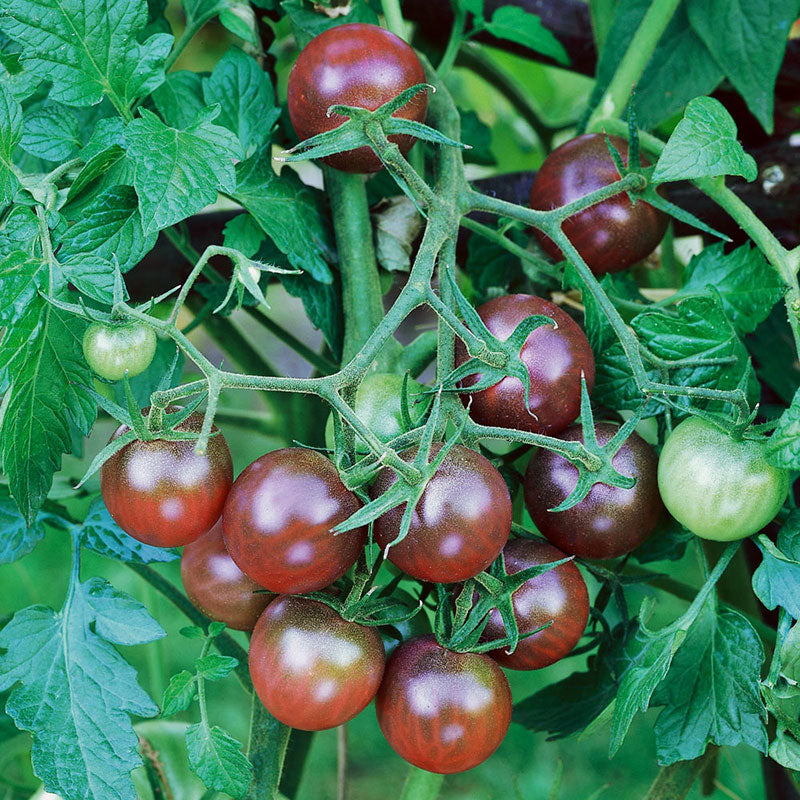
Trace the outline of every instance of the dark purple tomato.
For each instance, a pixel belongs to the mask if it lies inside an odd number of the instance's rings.
[[[508,681],[499,667],[489,656],[473,653],[458,653],[442,647],[431,634],[409,640],[398,647],[387,662],[385,674],[376,698],[376,709],[379,725],[389,744],[402,758],[420,768],[431,772],[448,774],[465,771],[485,761],[500,745],[509,727],[512,710],[512,700]]]
[[[668,220],[666,215],[641,199],[633,206],[626,192],[622,192],[573,215],[564,222],[562,229],[593,272],[598,275],[623,270],[647,257],[660,242],[665,232]],[[620,175],[609,151],[604,134],[586,134],[566,142],[548,155],[535,177],[530,194],[530,208],[548,211],[579,199],[620,179]],[[549,237],[536,229],[535,234],[544,251],[556,261],[564,259],[561,251]],[[612,135],[610,139],[627,167],[628,157],[627,141]],[[642,164],[647,167],[650,163],[642,158]]]
[[[556,305],[538,297],[522,294],[500,296],[483,304],[476,310],[486,326],[498,340],[505,341],[522,321],[532,315],[545,315],[555,320],[556,326],[544,325],[531,332],[524,343],[520,354],[530,376],[529,414],[525,407],[524,388],[520,380],[514,377],[506,377],[491,387],[462,397],[465,405],[471,397],[470,416],[479,424],[504,427],[550,435],[559,433],[575,420],[580,411],[581,375],[585,376],[590,392],[594,384],[595,366],[593,353],[585,334],[574,320]],[[460,365],[470,359],[466,348],[459,339],[456,344],[456,364]],[[463,385],[467,387],[476,384],[481,376],[477,374],[464,380]]]
[[[355,563],[366,542],[366,528],[360,528],[336,535],[331,530],[362,507],[357,497],[344,486],[333,463],[320,453],[303,448],[287,448],[268,453],[250,464],[234,482],[223,510],[223,527],[226,546],[235,563],[258,584],[277,593],[304,593],[324,588],[340,577]]]
[[[371,24],[351,23],[328,29],[311,40],[301,52],[289,76],[288,89],[288,108],[292,124],[299,138],[303,140],[338,127],[346,120],[338,115],[327,116],[328,107],[338,104],[364,108],[373,111],[410,87],[426,81],[424,69],[414,50],[405,42],[386,29]],[[382,163],[372,149],[366,146],[323,158],[328,165],[347,172],[366,173],[381,170]],[[427,95],[422,91],[395,113],[396,117],[424,122],[427,109]],[[389,137],[405,155],[416,140],[405,134]]]
[[[233,471],[231,455],[225,439],[214,425],[215,435],[209,439],[207,451],[202,457],[194,454],[195,442],[190,440],[174,441],[160,440],[132,442],[110,457],[101,467],[101,492],[108,511],[122,529],[137,540],[159,547],[173,547],[188,544],[209,530],[219,518],[232,481]],[[202,414],[194,413],[178,426],[178,430],[199,433],[203,422]],[[111,437],[112,441],[130,429],[122,424]]]
[[[250,641],[249,668],[255,690],[267,710],[280,721],[291,727],[309,731],[331,728],[347,722],[365,708],[376,694],[384,671],[385,659],[382,641],[377,629],[347,621],[325,604],[312,600],[287,596],[280,596],[269,604],[256,625]]]
[[[522,670],[540,669],[558,661],[570,653],[584,633],[589,616],[589,598],[585,581],[573,561],[554,568],[525,582],[511,597],[520,635],[550,623],[549,627],[519,642],[513,653],[508,654],[506,647],[489,652],[492,657],[505,668]],[[564,559],[565,554],[551,545],[537,540],[516,539],[508,542],[503,551],[507,574],[512,574],[528,568]],[[494,608],[483,634],[483,642],[501,639],[507,635],[500,613]]]
[[[653,449],[637,433],[632,433],[613,458],[613,466],[621,474],[638,480],[630,490],[601,483],[595,484],[584,499],[569,510],[556,513],[549,511],[568,497],[577,483],[578,471],[568,460],[549,450],[537,450],[529,463],[524,482],[525,503],[535,525],[550,542],[563,551],[580,557],[602,559],[621,556],[638,547],[654,530],[663,509],[657,485],[658,459]],[[619,427],[609,423],[598,423],[595,427],[598,442],[603,445],[615,435]],[[581,428],[576,424],[558,437],[566,441],[583,441]]]
[[[213,620],[223,622],[229,627],[237,630],[248,631],[252,630],[262,612],[275,595],[266,592],[239,569],[230,556],[224,545],[221,520],[208,532],[184,547],[181,558],[181,576],[186,594],[195,607]]]
[[[494,561],[509,537],[512,513],[509,491],[501,475],[489,461],[479,453],[455,444],[427,485],[412,517],[411,526],[405,539],[389,549],[388,559],[409,575],[423,581],[446,583],[462,581],[479,573]],[[372,527],[375,540],[383,549],[398,537],[405,506],[401,505],[378,518]],[[371,490],[372,497],[379,497],[397,481],[396,473],[388,468],[380,472]],[[401,459],[412,462],[418,449],[413,448],[400,453]],[[429,458],[429,463],[441,448],[442,444],[433,444]]]

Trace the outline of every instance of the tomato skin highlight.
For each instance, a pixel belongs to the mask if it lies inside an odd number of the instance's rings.
[[[188,544],[209,530],[218,520],[232,483],[233,469],[231,454],[224,437],[214,425],[205,455],[194,455],[195,441],[186,440],[178,441],[157,440],[145,442],[137,440],[127,445],[108,459],[101,467],[101,492],[108,511],[120,527],[133,538],[153,546],[174,547]],[[204,416],[194,412],[178,426],[178,430],[200,433]],[[112,442],[129,429],[122,424],[111,437]]]
[[[85,331],[82,343],[83,352],[87,362],[96,374],[109,381],[121,380],[126,373],[131,378],[144,372],[152,362],[156,349],[157,341],[155,333],[151,328],[135,323],[116,325],[106,325],[96,322],[89,325]]]
[[[328,107],[338,104],[364,108],[373,111],[411,86],[426,82],[424,69],[414,50],[404,41],[389,31],[376,25],[351,23],[328,29],[311,40],[301,52],[289,76],[288,89],[288,106],[291,122],[299,138],[303,140],[338,127],[347,120],[339,115],[327,116]],[[382,170],[383,164],[371,148],[366,146],[325,157],[323,161],[331,167],[351,173],[369,173]],[[395,117],[424,122],[427,110],[427,95],[422,91],[395,113]],[[395,135],[388,138],[398,145],[403,155],[407,154],[416,139],[408,135]]]
[[[469,415],[477,422],[484,425],[505,427],[553,436],[563,430],[576,419],[580,411],[581,375],[585,376],[589,392],[593,388],[595,371],[594,357],[587,338],[576,322],[554,303],[531,295],[513,294],[492,299],[477,308],[477,312],[491,333],[501,341],[506,340],[520,323],[529,316],[542,314],[552,318],[557,326],[543,325],[530,333],[521,350],[521,358],[528,368],[530,379],[529,414],[525,406],[524,389],[520,380],[514,377],[505,377],[495,385],[474,393],[461,395],[465,405],[471,400]],[[470,359],[466,349],[461,341],[456,341],[456,367]],[[461,384],[466,387],[476,384],[480,376],[476,374],[465,379]]]
[[[642,200],[633,205],[624,191],[571,216],[563,224],[562,229],[595,275],[624,270],[648,256],[660,242],[666,230],[668,216]],[[579,199],[620,179],[620,175],[609,151],[603,134],[585,134],[564,143],[549,154],[536,175],[531,189],[530,205],[532,209],[549,211]],[[552,240],[537,229],[535,235],[542,248],[555,261],[563,260],[564,256]],[[628,146],[625,140],[616,136],[609,136],[626,166],[628,161]],[[650,163],[642,157],[643,167]]]
[[[742,539],[757,533],[773,519],[782,506],[790,486],[789,471],[772,466],[765,459],[765,442],[745,439],[737,441],[711,423],[696,417],[690,417],[676,426],[666,441],[659,460],[658,484],[665,506],[678,521],[701,538],[724,542]]]
[[[380,727],[389,744],[402,758],[420,768],[437,773],[448,774],[465,771],[485,761],[500,745],[509,727],[512,710],[511,694],[507,679],[498,665],[489,656],[473,653],[456,653],[441,646],[432,634],[409,640],[398,647],[387,662],[385,674],[376,698],[376,711]]]
[[[376,694],[384,672],[385,659],[382,641],[376,629],[344,620],[337,612],[319,601],[280,595],[265,610],[252,633],[249,655],[249,669],[255,690],[267,710],[284,724],[303,730],[321,730],[337,726],[350,720],[366,707]]]
[[[388,559],[409,575],[423,581],[450,583],[465,580],[482,571],[496,558],[509,536],[512,512],[509,491],[501,475],[483,455],[460,445],[454,445],[426,487],[413,515],[409,531],[405,539],[388,550]],[[401,505],[382,515],[373,524],[373,536],[383,550],[398,536],[405,505]],[[390,468],[383,468],[370,491],[373,498],[387,491],[398,479]],[[416,447],[399,453],[402,459],[410,463],[417,453]],[[429,458],[430,463],[441,448],[441,444],[433,444]]]
[[[242,572],[231,558],[224,544],[221,519],[212,528],[212,529],[184,547],[181,557],[181,575],[185,592],[194,606],[211,619],[225,623],[230,628],[243,631],[251,631],[263,611],[275,595],[267,592]]]
[[[499,648],[488,653],[494,660],[507,669],[526,670],[540,669],[561,660],[572,651],[584,633],[589,615],[589,597],[585,581],[574,562],[567,562],[527,581],[512,594],[514,613],[520,634],[526,633],[548,623],[549,627],[525,639],[521,639],[513,653],[507,654],[507,648]],[[563,559],[567,555],[548,543],[530,539],[513,539],[508,542],[503,551],[506,571],[509,575],[531,567]],[[504,638],[507,634],[499,610],[493,609],[481,639],[485,642]]]
[[[654,529],[663,511],[657,484],[658,459],[653,449],[637,434],[633,432],[614,457],[612,464],[622,475],[637,478],[637,482],[631,490],[596,483],[584,499],[571,509],[557,513],[549,511],[568,497],[577,482],[578,471],[568,460],[552,451],[536,450],[529,463],[524,480],[524,493],[526,506],[537,528],[551,543],[566,553],[587,558],[605,559],[617,557],[632,551],[648,538]],[[595,430],[598,441],[601,445],[610,440],[618,430],[618,426],[607,423],[595,423]],[[583,441],[581,426],[575,425],[558,437],[567,441]]]
[[[335,535],[330,531],[362,507],[358,498],[344,486],[333,463],[320,453],[303,448],[285,448],[268,453],[250,464],[235,481],[226,502],[222,516],[225,543],[231,556],[240,569],[257,583],[273,592],[289,594],[304,593],[324,588],[340,577],[355,563],[366,542],[366,527]]]

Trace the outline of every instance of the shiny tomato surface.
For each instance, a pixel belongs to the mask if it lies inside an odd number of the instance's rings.
[[[486,760],[503,741],[511,720],[512,700],[508,681],[499,666],[489,656],[472,653],[456,653],[441,646],[431,634],[404,642],[394,652],[387,663],[385,674],[376,698],[376,709],[379,725],[388,742],[401,757],[418,767],[432,772],[449,774],[468,770]]]
[[[252,634],[249,655],[249,669],[255,690],[268,711],[286,725],[304,730],[320,730],[340,725],[351,719],[367,706],[377,692],[384,670],[385,660],[383,643],[377,629],[344,620],[337,612],[319,601],[279,595],[264,611]]]
[[[188,544],[209,530],[219,518],[232,482],[233,468],[230,451],[224,437],[214,425],[215,434],[209,440],[206,454],[199,456],[194,453],[195,441],[134,441],[110,457],[101,467],[101,490],[104,501],[111,515],[124,531],[138,540],[154,546],[173,547]],[[203,422],[202,414],[192,413],[177,429],[199,433]],[[112,441],[129,430],[122,424],[112,436]]]
[[[413,515],[409,531],[405,539],[389,549],[387,558],[400,569],[419,580],[446,583],[462,581],[482,571],[496,558],[509,536],[511,523],[511,502],[508,489],[500,473],[484,456],[463,446],[454,445],[426,487]],[[383,548],[395,540],[399,532],[405,505],[401,505],[380,516],[373,525],[374,540]],[[379,475],[371,490],[372,497],[379,497],[397,481],[396,473],[386,467]],[[412,461],[416,454],[415,447],[400,454],[405,461]],[[429,458],[430,462],[441,448],[441,444],[433,444]]]
[[[564,223],[562,229],[592,271],[598,274],[623,270],[647,257],[660,242],[665,232],[668,220],[666,215],[641,199],[633,206],[626,192],[622,192],[570,216]],[[620,179],[620,175],[609,151],[604,134],[586,134],[568,141],[550,153],[537,173],[532,186],[530,197],[530,208],[546,211],[557,208],[579,199]],[[536,229],[537,239],[544,250],[556,261],[564,259],[561,251],[549,237]],[[624,139],[611,135],[611,140],[626,166],[628,161],[628,146]],[[650,163],[642,158],[641,163],[647,167]]]
[[[262,612],[275,595],[267,592],[241,571],[233,561],[225,547],[220,519],[212,529],[184,547],[181,558],[181,577],[187,595],[195,607],[213,620],[223,622],[229,627],[237,630],[248,631],[252,630]]]
[[[575,420],[580,411],[580,383],[582,373],[591,392],[594,382],[595,366],[594,357],[587,338],[576,322],[556,305],[534,295],[513,294],[495,298],[481,305],[477,310],[486,327],[498,340],[505,341],[522,321],[533,315],[546,315],[555,321],[555,326],[544,325],[531,332],[523,344],[520,355],[527,367],[530,379],[529,411],[525,407],[524,389],[520,380],[514,377],[505,377],[496,384],[478,392],[461,395],[465,405],[471,397],[470,416],[477,422],[484,425],[504,427],[550,435],[559,433]],[[466,349],[459,339],[456,350],[456,364],[460,365],[469,359]],[[465,387],[473,385],[480,379],[478,373],[462,381]]]
[[[304,593],[324,588],[340,577],[355,563],[366,542],[366,528],[361,528],[336,535],[331,530],[362,506],[357,497],[344,486],[333,463],[320,453],[303,448],[286,448],[265,454],[248,466],[234,482],[223,511],[223,527],[226,546],[236,564],[259,585],[277,593]]]
[[[536,526],[551,543],[566,553],[588,558],[605,559],[624,555],[642,544],[653,531],[663,510],[657,484],[658,460],[656,453],[638,434],[633,433],[623,444],[612,460],[613,465],[620,474],[638,479],[630,490],[601,483],[595,484],[583,500],[570,509],[557,513],[549,511],[568,497],[577,482],[578,470],[566,459],[552,451],[538,449],[529,463],[524,482],[525,503]],[[595,427],[598,442],[605,445],[619,429],[615,424],[597,423]],[[566,441],[583,441],[581,428],[576,424],[558,437]]]
[[[589,598],[585,581],[574,562],[567,562],[528,580],[512,595],[514,613],[520,635],[550,623],[549,627],[519,642],[513,653],[509,654],[506,647],[491,651],[490,656],[505,668],[523,670],[539,669],[555,663],[570,653],[583,635],[589,616]],[[565,554],[550,544],[532,539],[515,539],[508,542],[503,551],[507,575],[514,574],[524,569],[564,559]],[[493,609],[482,637],[483,641],[499,640],[507,635],[499,610]]]
[[[338,104],[364,108],[373,111],[406,89],[426,81],[424,69],[414,50],[396,35],[381,27],[362,23],[350,23],[328,29],[311,40],[301,52],[290,74],[288,85],[288,107],[291,121],[299,138],[303,140],[338,127],[347,120],[339,115],[327,116],[328,107]],[[382,163],[372,149],[366,146],[323,158],[324,162],[337,169],[355,173],[375,172],[382,168]],[[424,122],[427,109],[427,95],[422,91],[396,112],[393,116]],[[406,155],[416,139],[406,134],[389,137]]]

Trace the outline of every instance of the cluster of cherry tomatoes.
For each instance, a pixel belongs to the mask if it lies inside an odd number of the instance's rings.
[[[502,668],[530,670],[548,666],[569,654],[584,633],[590,608],[587,586],[574,561],[567,561],[525,582],[511,597],[520,635],[544,628],[520,641],[512,653],[502,648],[483,654],[450,650],[428,632],[424,611],[411,631],[424,633],[392,643],[375,627],[342,617],[332,606],[303,595],[329,589],[352,568],[368,544],[367,528],[331,533],[363,505],[322,452],[291,447],[262,455],[233,480],[231,455],[223,435],[215,428],[205,455],[195,455],[193,440],[134,441],[116,452],[101,468],[102,493],[111,515],[127,533],[154,546],[184,546],[181,569],[187,595],[207,616],[251,633],[249,664],[254,688],[267,709],[286,725],[313,731],[343,724],[374,700],[380,727],[393,749],[419,768],[446,773],[467,770],[487,758],[500,744],[510,723],[513,700]],[[404,507],[391,508],[373,523],[373,538],[397,570],[423,584],[459,584],[487,569],[502,554],[507,575],[572,556],[602,560],[630,553],[652,533],[666,505],[681,522],[707,538],[734,539],[753,534],[776,514],[785,496],[789,477],[766,463],[761,442],[733,439],[710,423],[693,417],[675,428],[659,461],[651,445],[633,432],[611,459],[615,470],[636,480],[631,489],[595,483],[584,499],[565,512],[551,511],[569,497],[579,478],[576,466],[551,450],[536,450],[528,462],[522,490],[529,516],[545,539],[511,538],[512,500],[501,473],[482,453],[454,444],[425,487],[405,538],[397,543]],[[489,331],[502,342],[528,317],[543,314],[554,321],[530,332],[519,352],[531,378],[527,407],[522,382],[513,376],[470,394],[469,414],[479,423],[582,441],[582,428],[573,424],[580,413],[581,379],[592,389],[595,357],[581,328],[567,313],[544,298],[511,294],[485,302],[477,311]],[[342,121],[325,113],[334,102],[374,109],[408,87],[424,82],[424,69],[409,46],[380,27],[345,25],[317,36],[302,52],[289,80],[289,109],[295,129],[303,139],[336,127]],[[622,193],[571,217],[563,228],[596,274],[624,268],[649,255],[663,234],[666,220],[659,211]],[[542,210],[560,206],[620,178],[604,136],[580,136],[549,155],[532,186],[531,206]],[[355,413],[386,443],[403,432],[400,375],[371,375],[361,384],[355,402]],[[365,148],[327,158],[332,167],[367,173],[382,167],[373,152]],[[739,500],[711,520],[691,500],[722,491]],[[490,611],[482,641],[494,642],[508,635],[498,609]],[[373,500],[390,490],[399,477],[384,467],[369,490]],[[424,121],[426,101],[422,93],[397,114]],[[614,423],[595,424],[597,444],[605,445],[619,429]],[[198,433],[202,418],[192,413],[178,429]],[[540,236],[540,245],[554,258],[562,257],[552,241]],[[411,400],[425,388],[410,380],[404,389]],[[761,499],[756,512],[745,506],[755,487]],[[470,357],[459,342],[455,362],[462,365]],[[624,160],[628,158],[625,141],[612,141]],[[407,135],[397,140],[403,153],[414,143]],[[414,447],[398,454],[408,462],[418,454]],[[467,390],[481,378],[475,374],[461,384]],[[443,445],[435,443],[428,457],[430,463]]]

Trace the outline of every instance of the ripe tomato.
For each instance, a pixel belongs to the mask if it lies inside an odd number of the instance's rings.
[[[355,398],[354,410],[363,423],[384,443],[404,433],[402,409],[403,376],[394,374],[373,373],[367,375],[359,386]],[[414,406],[414,397],[427,388],[413,379],[409,379],[407,387],[410,417],[414,420],[419,413]],[[327,448],[332,449],[334,445],[333,414],[328,417],[325,434]],[[356,437],[356,450],[359,454],[368,452],[367,446],[360,438]]]
[[[289,76],[288,89],[288,108],[292,124],[300,139],[306,139],[338,127],[346,120],[339,115],[327,116],[329,106],[340,104],[375,110],[408,88],[426,81],[424,69],[418,57],[409,45],[389,31],[378,26],[354,22],[328,29],[311,40],[302,51]],[[370,148],[366,146],[323,158],[328,165],[347,172],[358,173],[376,172],[382,168],[382,162]],[[427,96],[423,91],[395,113],[396,117],[424,122],[427,109]],[[390,137],[405,155],[416,140],[412,136],[399,135]]]
[[[627,194],[623,192],[573,215],[564,222],[562,229],[593,272],[599,274],[624,270],[648,256],[660,242],[665,232],[668,220],[666,215],[641,199],[633,206]],[[620,175],[609,152],[604,134],[586,134],[570,140],[550,153],[537,173],[531,189],[530,205],[532,209],[549,210],[563,206],[620,179]],[[543,249],[555,260],[563,260],[563,254],[551,239],[536,229],[536,236]],[[612,135],[610,139],[622,158],[623,164],[627,165],[628,153],[627,141]],[[646,166],[650,163],[642,158],[642,164]]]
[[[233,469],[230,451],[224,437],[214,425],[215,436],[210,437],[206,453],[200,457],[194,453],[195,441],[134,441],[110,457],[101,467],[101,490],[104,501],[112,517],[125,532],[138,540],[154,546],[173,547],[188,544],[209,530],[219,518],[232,482]],[[203,422],[202,414],[192,413],[177,429],[199,433]],[[129,429],[122,424],[110,439],[115,440]]]
[[[403,758],[418,767],[431,772],[449,774],[468,770],[486,760],[500,745],[509,727],[512,710],[512,699],[508,682],[499,666],[488,656],[472,653],[456,653],[441,646],[431,634],[410,640],[400,645],[387,662],[385,674],[376,698],[376,709],[379,725],[389,744]]]
[[[266,454],[249,465],[235,481],[224,507],[223,524],[225,543],[235,563],[258,584],[277,593],[304,593],[324,588],[340,577],[355,563],[365,544],[367,529],[361,528],[336,535],[331,532],[334,527],[357,511],[361,504],[357,497],[344,486],[334,465],[320,453],[302,448],[286,448]]]
[[[186,594],[195,607],[212,619],[219,621],[236,630],[251,631],[268,603],[274,598],[274,594],[267,593],[239,569],[230,556],[224,544],[221,519],[212,529],[184,547],[181,558],[181,576]]]
[[[252,634],[249,653],[249,669],[255,690],[269,712],[286,725],[304,730],[320,730],[337,726],[350,720],[366,707],[376,694],[384,671],[385,659],[381,637],[374,628],[347,621],[325,604],[312,600],[280,595],[264,611]]]
[[[557,306],[541,298],[520,293],[495,298],[481,305],[477,310],[486,327],[498,340],[505,341],[525,318],[539,314],[551,317],[557,325],[544,325],[531,332],[521,350],[521,358],[528,368],[530,379],[529,414],[526,410],[522,383],[515,377],[506,377],[493,386],[475,393],[462,395],[465,403],[471,398],[470,416],[480,424],[505,427],[550,435],[557,434],[573,422],[580,412],[581,374],[585,376],[589,390],[593,387],[595,370],[594,357],[586,336],[574,320]],[[469,359],[466,349],[459,339],[456,349],[456,364],[460,365]],[[480,377],[476,375],[463,380],[463,386],[475,385]]]
[[[423,581],[446,583],[462,581],[479,573],[496,558],[509,537],[512,513],[509,491],[501,475],[489,461],[479,453],[456,444],[447,455],[435,474],[428,483],[414,513],[409,531],[405,539],[389,549],[388,559],[409,575]],[[397,537],[405,506],[400,506],[379,517],[372,528],[375,540],[383,549]],[[398,479],[392,469],[384,468],[371,489],[371,496],[377,497],[389,489]],[[400,454],[404,461],[412,461],[417,451],[413,448]],[[431,449],[430,462],[442,446],[436,444]]]
[[[549,627],[530,637],[520,640],[514,652],[509,654],[506,648],[500,648],[489,653],[503,667],[521,670],[540,669],[558,661],[570,653],[583,635],[589,616],[589,598],[585,581],[574,562],[568,562],[528,580],[512,595],[514,613],[520,634],[526,633],[548,623]],[[508,542],[503,551],[507,574],[512,574],[528,568],[563,559],[565,554],[551,545],[540,541],[527,539],[515,539]],[[482,636],[483,642],[501,639],[507,635],[500,613],[494,608]]]
[[[92,323],[87,327],[83,339],[83,352],[87,362],[94,372],[106,380],[115,381],[122,379],[126,372],[130,378],[138,375],[148,368],[154,356],[157,342],[155,333],[151,328],[135,323],[108,326],[100,323]]]
[[[652,448],[638,434],[632,433],[613,458],[613,467],[623,475],[636,478],[637,482],[630,490],[599,483],[594,485],[582,501],[568,510],[556,513],[549,511],[568,497],[577,482],[578,470],[566,459],[552,451],[537,450],[529,463],[524,482],[525,503],[535,525],[549,541],[564,552],[586,558],[606,559],[624,555],[639,546],[652,532],[662,512],[657,483],[658,458]],[[598,442],[603,445],[614,436],[619,428],[613,424],[596,422],[595,429]],[[566,441],[583,441],[581,428],[576,424],[558,437]]]
[[[711,423],[697,417],[690,417],[682,422],[672,431],[662,451],[658,468],[658,486],[665,506],[676,519],[701,538],[719,541],[732,541],[754,535],[773,519],[783,504],[790,484],[789,473],[766,462],[764,441],[742,439],[737,441]]]

